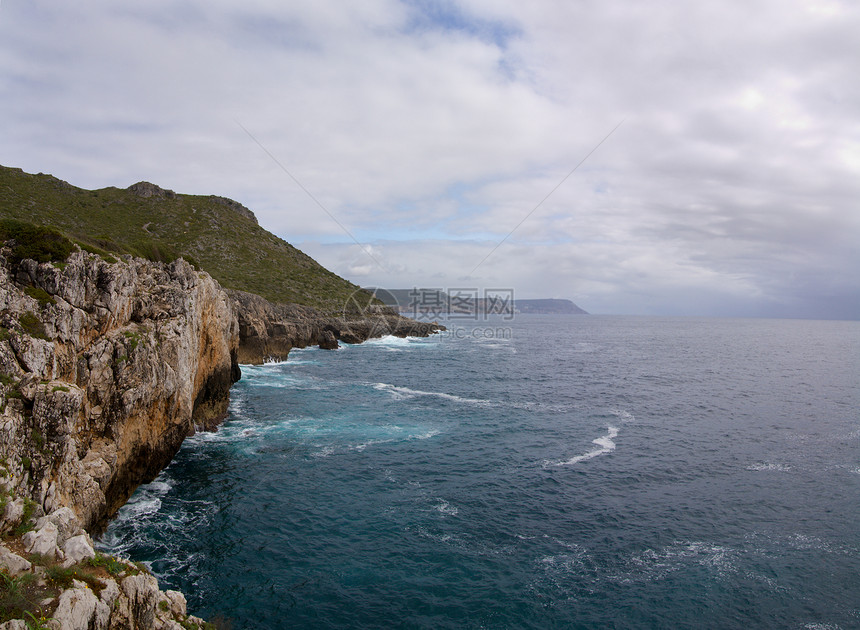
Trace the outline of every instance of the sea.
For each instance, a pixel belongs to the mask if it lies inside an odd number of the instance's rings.
[[[384,338],[333,350],[295,349],[286,362],[244,367],[232,391],[228,418],[216,433],[200,432],[186,440],[173,462],[151,483],[141,486],[98,541],[101,549],[144,562],[166,587],[186,593],[189,612],[235,630],[265,628],[789,628],[822,630],[860,628],[860,322],[606,316],[522,315],[446,321],[448,332],[428,338]]]

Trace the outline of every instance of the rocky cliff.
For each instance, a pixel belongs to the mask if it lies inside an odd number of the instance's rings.
[[[339,340],[349,343],[360,343],[369,339],[388,335],[425,337],[446,329],[435,323],[419,322],[399,315],[394,310],[384,306],[349,299],[338,316],[326,316],[308,306],[274,304],[257,295],[232,290],[228,292],[235,303],[240,331],[239,362],[245,364],[258,364],[268,361],[285,360],[291,348],[317,345],[325,349],[337,349]]]
[[[86,530],[96,532],[142,482],[149,481],[171,460],[188,433],[215,425],[226,413],[230,386],[238,377],[238,322],[234,303],[208,274],[198,272],[182,260],[167,265],[138,259],[108,260],[78,250],[61,263],[39,263],[27,259],[11,264],[7,250],[0,250],[0,532],[13,542],[0,547],[0,568],[7,586],[20,575],[37,575],[19,562],[27,552],[46,562],[77,563],[95,556]],[[160,593],[153,577],[117,567],[117,574],[99,582],[101,597],[75,583],[40,608],[69,613],[55,627],[177,628],[181,599]],[[84,626],[68,620],[75,610],[86,619]]]
[[[307,306],[273,304],[254,294],[224,290],[208,274],[198,271],[181,259],[169,264],[75,251],[49,263],[23,257],[14,239],[0,249],[0,536],[0,630],[23,629],[28,614],[32,627],[94,629],[132,628],[169,630],[212,627],[186,613],[183,594],[159,591],[156,579],[132,563],[96,554],[90,534],[98,532],[140,483],[151,481],[176,453],[185,437],[197,430],[214,428],[226,414],[230,387],[240,376],[238,364],[285,359],[291,348],[312,345],[336,349],[339,339],[352,344],[387,334],[425,336],[443,329],[439,325],[415,322],[377,305],[349,303],[340,316],[325,316]]]

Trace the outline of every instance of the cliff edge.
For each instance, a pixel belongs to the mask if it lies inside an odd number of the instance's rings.
[[[121,260],[75,251],[63,262],[15,261],[8,248],[0,250],[0,531],[6,540],[0,547],[0,571],[7,586],[34,575],[27,585],[45,597],[30,603],[37,614],[55,615],[48,628],[175,628],[200,626],[186,618],[182,594],[161,594],[153,577],[119,561],[97,586],[71,579],[62,587],[53,575],[65,565],[74,568],[97,557],[87,532],[98,532],[140,483],[151,480],[172,459],[185,437],[199,428],[213,427],[226,413],[231,385],[238,377],[238,320],[233,302],[210,276],[181,260],[166,264],[125,257]],[[21,586],[4,592],[28,592]]]

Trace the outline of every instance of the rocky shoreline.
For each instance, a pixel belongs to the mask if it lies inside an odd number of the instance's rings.
[[[209,276],[180,259],[167,265],[129,257],[118,259],[76,251],[63,262],[9,261],[8,250],[0,250],[0,532],[0,575],[4,582],[0,630],[25,627],[100,629],[128,628],[165,629],[215,627],[188,615],[181,593],[159,591],[155,578],[129,561],[105,557],[95,552],[90,534],[98,534],[139,484],[152,480],[172,459],[185,437],[197,430],[214,430],[227,413],[230,386],[241,376],[239,364],[285,359],[293,347],[337,348],[339,339],[350,344],[389,334],[427,336],[443,327],[412,321],[382,307],[346,309],[343,314],[325,316],[305,306],[272,304],[253,294],[224,290]],[[14,617],[10,596],[18,594]]]

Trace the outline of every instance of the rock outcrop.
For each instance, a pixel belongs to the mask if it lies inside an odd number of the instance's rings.
[[[234,301],[238,317],[240,341],[238,354],[239,362],[245,364],[255,364],[286,359],[291,349],[316,345],[324,349],[337,349],[339,340],[352,344],[387,335],[425,337],[446,329],[437,323],[419,322],[399,315],[393,309],[379,305],[345,305],[343,313],[326,316],[308,306],[272,304],[260,296],[239,291],[229,290],[229,294]]]
[[[6,488],[31,499],[48,512],[63,505],[73,509],[85,529],[97,528],[126,501],[138,484],[150,480],[172,459],[185,437],[197,427],[211,427],[226,414],[231,384],[238,379],[238,331],[233,304],[213,279],[180,260],[168,265],[130,258],[111,264],[94,255],[77,251],[62,266],[25,260],[15,269],[0,264],[0,363],[5,401],[0,419],[0,457],[4,457],[10,474]]]
[[[65,547],[80,550],[77,556],[66,555],[66,560],[62,564],[44,555],[37,555],[40,564],[34,565],[0,542],[0,568],[6,585],[13,584],[17,592],[26,585],[29,594],[22,601],[37,604],[36,609],[24,611],[25,619],[13,619],[0,624],[0,630],[24,630],[35,627],[56,630],[174,630],[190,629],[205,630],[212,627],[201,619],[187,614],[185,595],[176,591],[160,591],[157,579],[142,567],[129,562],[98,555],[85,532],[65,541]],[[34,554],[31,548],[25,547],[20,553]],[[62,557],[63,552],[55,546],[54,553]],[[44,527],[34,535],[41,537]],[[12,606],[19,606],[13,597]]]
[[[174,602],[158,590],[156,579],[131,565],[98,582],[100,595],[77,581],[57,591],[56,580],[45,572],[88,567],[96,555],[88,532],[98,531],[141,483],[151,480],[172,459],[185,437],[199,428],[211,428],[226,414],[230,387],[238,378],[238,325],[233,303],[216,282],[180,259],[168,265],[128,257],[120,261],[77,251],[62,263],[39,263],[26,259],[12,266],[0,249],[0,532],[21,549],[0,548],[0,569],[10,585],[19,573],[30,573],[29,587],[47,596],[38,602],[37,612],[53,616],[40,627],[71,628],[160,628],[203,627],[192,618],[170,612]]]

